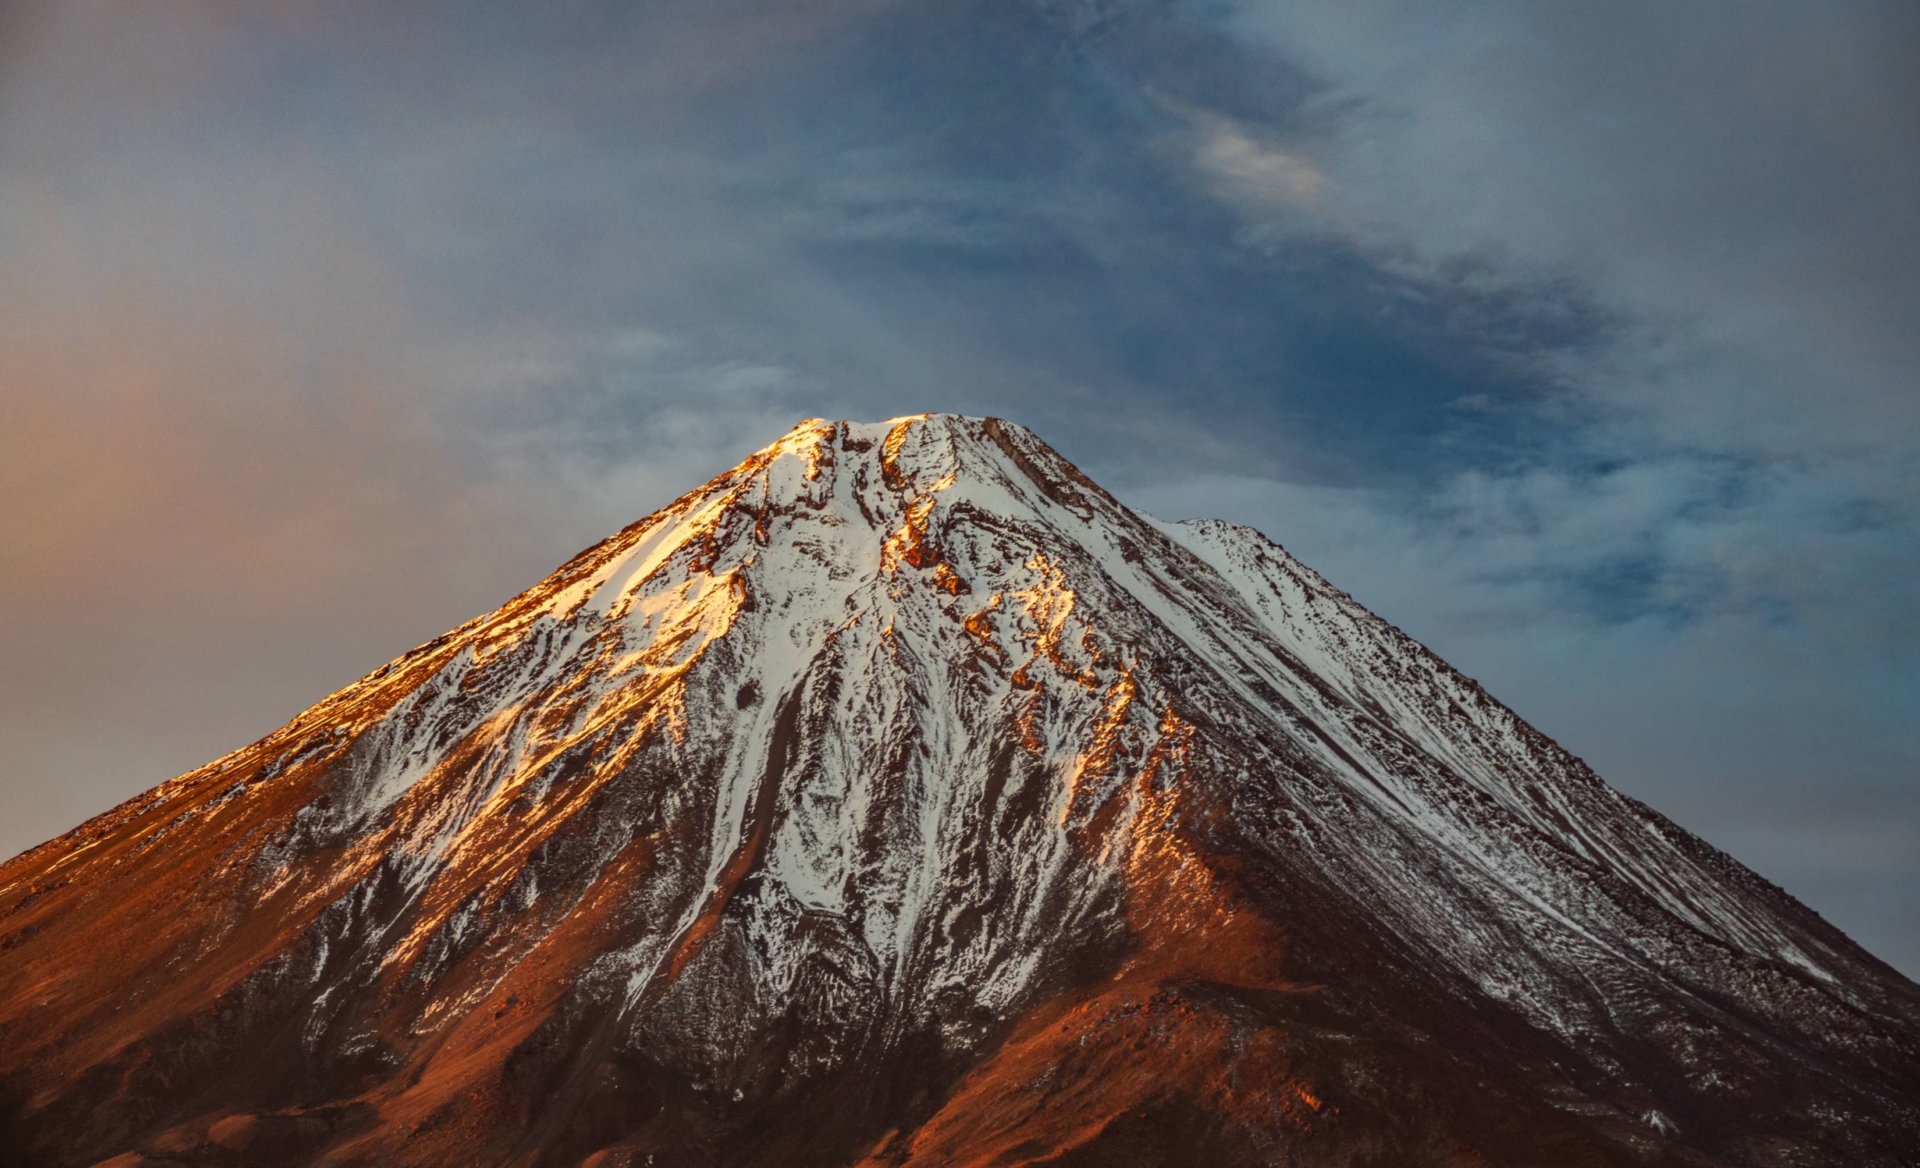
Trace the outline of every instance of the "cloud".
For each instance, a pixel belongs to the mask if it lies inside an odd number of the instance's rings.
[[[1509,268],[1577,272],[1607,301],[1661,327],[1642,359],[1680,363],[1683,375],[1603,386],[1616,399],[1700,433],[1799,446],[1809,437],[1873,441],[1893,419],[1920,424],[1910,373],[1920,358],[1920,209],[1901,193],[1920,184],[1920,15],[1909,5],[1851,2],[1808,8],[1779,2],[1752,6],[1734,23],[1715,11],[1636,2],[1602,13],[1577,6],[1482,0],[1441,10],[1388,1],[1359,5],[1247,3],[1238,5],[1237,28],[1320,77],[1328,133],[1317,160],[1364,213],[1354,216],[1380,247],[1410,247],[1431,260],[1473,251],[1498,255]],[[1730,377],[1697,376],[1710,363]]]
[[[1196,109],[1180,110],[1192,128],[1194,160],[1212,191],[1228,202],[1257,212],[1277,208],[1310,209],[1318,205],[1327,179],[1312,163],[1269,142],[1260,141],[1246,126],[1224,115]]]
[[[570,550],[569,524],[538,525],[539,485],[496,475],[439,424],[447,387],[422,347],[422,314],[401,267],[353,214],[353,184],[289,142],[232,160],[232,142],[145,142],[68,84],[105,65],[74,59],[51,31],[20,72],[0,120],[0,260],[10,277],[0,288],[0,547],[0,603],[17,616],[0,628],[0,749],[10,761],[0,785],[0,853],[26,847],[143,788],[252,739],[364,670],[501,600]],[[109,85],[102,105],[126,95]]]

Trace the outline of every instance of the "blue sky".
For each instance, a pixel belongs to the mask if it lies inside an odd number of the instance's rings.
[[[813,415],[873,418],[935,409],[1025,421],[1126,500],[1168,517],[1212,514],[1254,523],[1463,669],[1605,774],[1784,885],[1910,974],[1920,958],[1920,286],[1920,12],[1910,4],[1379,2],[874,2],[505,6],[0,4],[0,538],[0,599],[19,617],[0,631],[2,851],[13,851],[264,731],[337,685],[521,588],[572,552]]]

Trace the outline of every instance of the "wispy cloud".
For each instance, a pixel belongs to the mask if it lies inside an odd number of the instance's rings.
[[[1231,203],[1258,211],[1280,208],[1313,209],[1320,203],[1328,179],[1316,166],[1298,153],[1291,153],[1272,142],[1262,140],[1248,127],[1226,115],[1198,109],[1177,107],[1191,129],[1193,158],[1210,190]]]

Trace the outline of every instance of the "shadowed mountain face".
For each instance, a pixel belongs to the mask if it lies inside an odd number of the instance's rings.
[[[383,667],[257,743],[164,785],[0,867],[0,1057],[15,1159],[28,1164],[628,1165],[1909,1165],[1920,1161],[1920,991],[1774,887],[1603,782],[1467,680],[1251,530],[1213,522],[1164,524],[1118,503],[1020,426],[935,415],[866,426],[809,421],[733,470],[581,555],[505,606]]]

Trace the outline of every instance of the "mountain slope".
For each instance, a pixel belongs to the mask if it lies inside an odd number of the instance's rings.
[[[1251,530],[1217,522],[1163,524],[1119,504],[1026,430],[999,421],[933,416],[872,425],[808,422],[726,474],[577,557],[530,591],[340,691],[262,741],[164,785],[0,868],[0,1064],[32,1162],[80,1164],[135,1149],[193,1163],[542,1164],[1155,1164],[1906,1164],[1920,1156],[1920,991],[1774,887],[1603,782],[1481,690]]]

